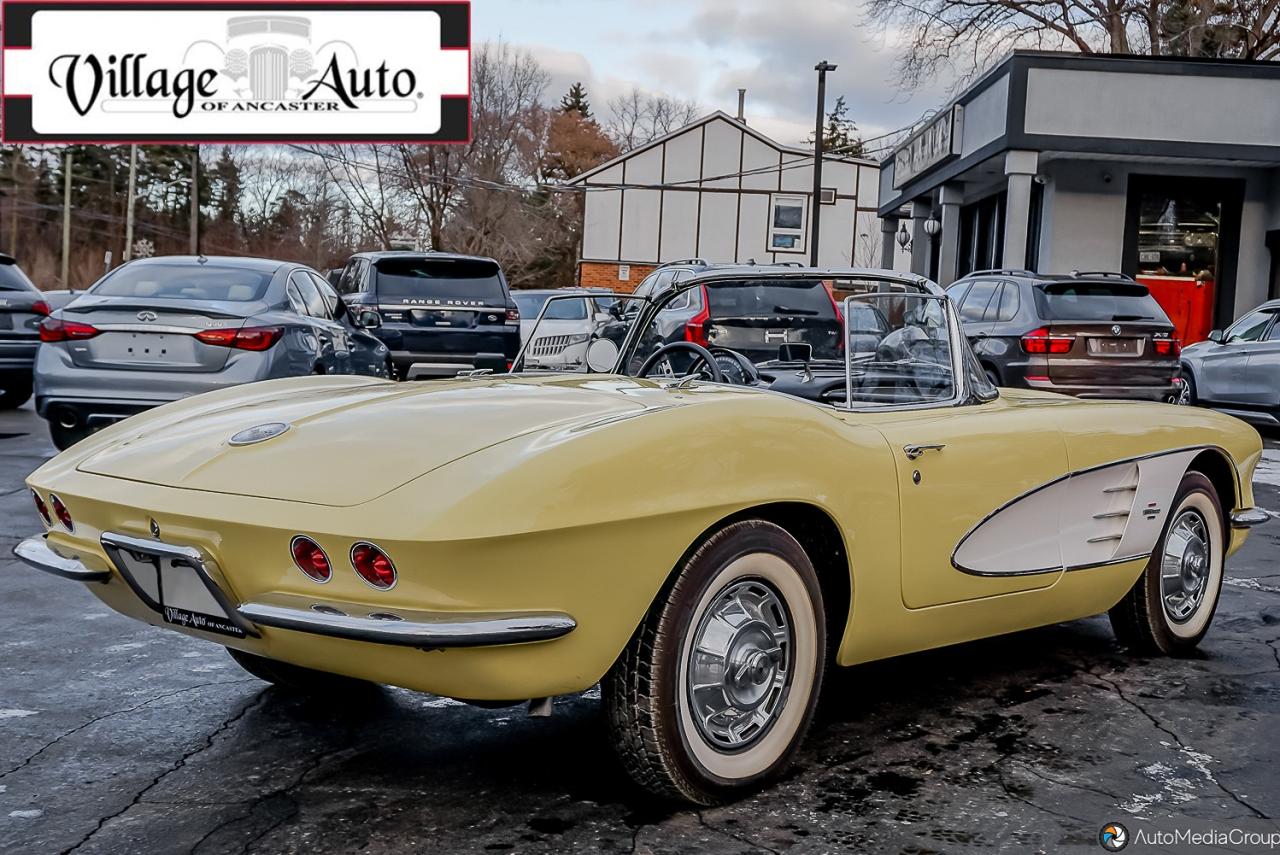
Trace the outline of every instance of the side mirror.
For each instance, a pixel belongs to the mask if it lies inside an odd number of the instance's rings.
[[[368,329],[375,329],[382,327],[382,320],[381,315],[377,311],[370,309],[363,309],[356,315],[356,322],[358,326]]]
[[[813,357],[813,349],[811,344],[805,343],[788,343],[779,346],[778,360],[785,362],[797,362],[808,363],[812,361]]]
[[[604,324],[614,320],[614,315],[609,312],[596,312],[594,316],[594,322],[597,324]]]
[[[1208,340],[1215,343],[1220,344],[1224,343],[1225,339],[1224,331],[1220,330],[1212,330],[1208,335]]]
[[[617,362],[619,351],[618,347],[611,339],[603,338],[598,338],[588,346],[585,359],[588,368],[594,373],[606,373],[612,371]]]

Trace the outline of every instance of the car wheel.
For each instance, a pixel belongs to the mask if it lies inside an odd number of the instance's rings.
[[[49,426],[51,439],[55,447],[60,451],[66,450],[93,433],[92,429],[79,425],[68,427],[51,420]]]
[[[367,692],[378,688],[378,684],[333,674],[287,663],[228,647],[227,651],[235,662],[249,674],[271,684],[302,693],[332,693],[333,698],[341,698],[343,692]]]
[[[992,385],[998,387],[1003,386],[998,375],[991,367],[985,367],[984,371],[987,378]]]
[[[1216,609],[1222,584],[1226,542],[1221,503],[1211,482],[1199,472],[1189,472],[1183,478],[1176,493],[1164,530],[1147,566],[1130,591],[1109,613],[1117,638],[1128,647],[1139,653],[1174,655],[1187,652],[1197,646],[1207,631]]]
[[[601,685],[612,741],[623,766],[634,781],[655,795],[706,805],[729,801],[778,777],[789,764],[811,722],[821,686],[826,659],[826,632],[821,591],[813,565],[801,545],[780,526],[750,519],[727,526],[699,545],[660,595]]]
[[[0,410],[17,409],[29,400],[33,391],[33,385],[30,377],[4,379],[0,384]]]
[[[1185,406],[1191,406],[1196,404],[1196,390],[1193,375],[1189,371],[1182,373],[1180,388],[1174,403]]]

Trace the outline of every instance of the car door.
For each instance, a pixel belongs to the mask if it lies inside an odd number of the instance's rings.
[[[1066,447],[1050,406],[1024,406],[998,397],[988,401],[954,401],[852,410],[842,416],[852,423],[875,427],[883,436],[896,468],[897,517],[900,525],[901,589],[903,604],[912,609],[962,602],[1052,586],[1063,572],[1058,509],[1053,503],[1042,507],[1024,505],[987,527],[983,524],[1015,501],[1063,478],[1068,470]],[[977,558],[956,560],[962,545],[981,524],[985,533],[967,549]],[[976,376],[976,366],[959,363],[952,370]],[[956,316],[951,312],[947,320],[955,335]],[[896,312],[891,305],[883,313],[892,319]]]
[[[1244,380],[1247,361],[1252,350],[1265,335],[1274,321],[1275,313],[1271,311],[1257,310],[1246,315],[1226,330],[1222,343],[1207,343],[1201,362],[1201,370],[1197,378],[1197,394],[1201,399],[1223,403],[1249,403],[1248,387]]]
[[[298,269],[291,273],[289,281],[301,297],[305,310],[304,318],[316,343],[315,349],[317,365],[326,373],[339,374],[351,373],[349,347],[345,328],[333,319],[332,314],[317,287],[305,270]]]
[[[1260,340],[1248,346],[1239,389],[1240,401],[1251,406],[1274,407],[1280,404],[1280,317],[1273,312],[1273,320]]]

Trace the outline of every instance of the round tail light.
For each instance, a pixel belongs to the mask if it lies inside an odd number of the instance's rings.
[[[49,511],[44,501],[36,491],[31,490],[31,495],[37,510],[39,514],[46,526],[52,526],[52,519]]]
[[[327,582],[331,576],[331,566],[326,553],[315,541],[305,536],[299,535],[293,538],[290,546],[293,559],[296,566],[305,574],[314,581],[322,583]]]
[[[396,583],[397,575],[394,565],[389,557],[377,547],[367,542],[362,542],[354,545],[351,551],[351,562],[358,575],[371,586],[383,590],[390,589]]]
[[[50,498],[49,503],[54,514],[60,523],[69,531],[74,531],[74,523],[69,511],[60,499],[55,494],[50,494]]]

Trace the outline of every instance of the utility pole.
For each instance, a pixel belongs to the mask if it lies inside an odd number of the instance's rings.
[[[810,267],[818,267],[821,208],[822,172],[824,152],[824,133],[826,73],[837,70],[837,66],[824,60],[815,66],[818,76],[817,104],[815,134],[814,184],[812,200],[812,216],[810,246]]]
[[[136,172],[137,150],[136,145],[130,145],[130,155],[126,202],[126,221],[125,244],[122,255],[123,262],[128,262],[132,256],[132,251],[134,224],[134,216],[136,185]]]
[[[20,199],[19,176],[19,163],[23,155],[23,146],[15,146],[13,150],[13,159],[11,165],[13,191],[11,208],[12,214],[10,225],[9,246],[10,255],[17,257],[17,239],[18,211]]]
[[[70,218],[71,212],[71,195],[73,155],[69,146],[64,153],[64,195],[62,237],[61,272],[61,283],[63,288],[70,288],[69,281]]]
[[[190,205],[190,226],[189,249],[191,255],[199,255],[199,185],[198,181],[199,169],[199,144],[194,146],[191,162]]]

